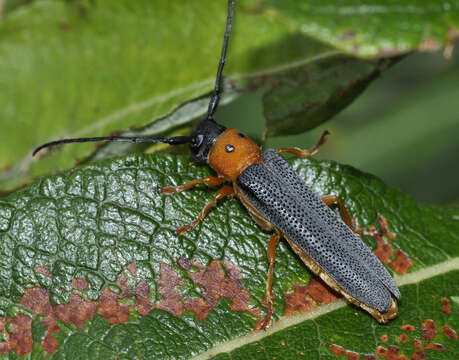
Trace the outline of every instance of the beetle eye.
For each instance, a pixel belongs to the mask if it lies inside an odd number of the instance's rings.
[[[235,148],[234,147],[233,145],[229,144],[228,143],[225,147],[226,152],[229,153],[233,152]]]
[[[238,136],[242,138],[245,138],[245,135],[241,133],[238,133]]]

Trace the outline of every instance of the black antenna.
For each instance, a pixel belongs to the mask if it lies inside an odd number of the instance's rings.
[[[174,145],[191,143],[193,140],[192,136],[180,136],[169,138],[139,137],[107,136],[106,137],[74,138],[64,139],[46,143],[38,147],[33,151],[33,155],[35,155],[41,150],[45,148],[57,145],[71,143],[93,142],[106,141],[116,141],[140,143],[141,142],[159,142]],[[232,22],[233,10],[233,0],[228,0],[228,10],[226,22],[226,28],[223,43],[222,50],[216,77],[214,92],[212,97],[209,103],[207,117],[206,119],[213,121],[213,115],[215,112],[220,98],[221,88],[221,81],[224,64],[225,66],[226,53],[228,45]]]
[[[228,0],[228,9],[226,23],[226,28],[225,32],[220,60],[217,72],[214,91],[213,95],[209,103],[207,117],[208,120],[213,120],[213,116],[217,108],[220,98],[221,88],[220,88],[223,69],[225,63],[226,55],[232,23],[233,9],[233,0]]]
[[[180,136],[169,138],[140,137],[134,137],[112,136],[105,137],[78,138],[63,139],[46,143],[36,148],[33,152],[33,156],[37,153],[44,148],[62,144],[73,143],[90,142],[109,141],[132,142],[136,143],[147,142],[158,142],[165,143],[170,145],[174,145],[190,143],[192,139],[190,136]]]

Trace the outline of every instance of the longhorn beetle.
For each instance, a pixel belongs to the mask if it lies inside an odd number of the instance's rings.
[[[265,297],[267,313],[260,323],[260,329],[270,326],[274,305],[274,297],[272,286],[276,247],[280,237],[285,238],[293,250],[311,270],[333,289],[341,294],[349,301],[367,311],[381,323],[385,323],[397,315],[397,301],[402,297],[394,281],[387,270],[358,236],[365,233],[353,223],[339,196],[331,195],[320,198],[310,190],[289,165],[279,154],[285,152],[304,158],[313,155],[324,142],[327,132],[323,134],[318,143],[309,150],[290,148],[262,151],[253,141],[235,129],[228,129],[213,120],[220,99],[222,73],[225,62],[233,14],[233,1],[229,0],[225,34],[213,94],[209,103],[207,115],[190,135],[167,138],[117,136],[63,139],[44,144],[35,149],[34,155],[43,148],[65,143],[103,141],[157,142],[173,145],[189,144],[192,161],[198,163],[207,163],[216,171],[217,175],[191,181],[181,186],[160,188],[160,192],[165,195],[182,192],[200,184],[215,186],[223,185],[212,200],[203,208],[196,220],[177,229],[177,234],[181,235],[201,222],[215,203],[227,196],[237,196],[253,218],[263,230],[274,232],[268,243],[267,255],[269,266]],[[328,206],[338,202],[341,219]]]

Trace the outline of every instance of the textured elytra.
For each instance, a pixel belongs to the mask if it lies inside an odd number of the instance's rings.
[[[383,313],[387,311],[391,305],[393,296],[400,299],[400,293],[393,279],[381,263],[370,250],[319,197],[306,187],[304,183],[285,160],[273,150],[268,150],[263,154],[264,164],[254,164],[248,167],[238,178],[238,183],[246,196],[267,219],[283,233],[295,242],[332,278],[347,292],[358,300]]]

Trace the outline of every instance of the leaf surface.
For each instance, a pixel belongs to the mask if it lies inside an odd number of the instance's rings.
[[[435,352],[436,358],[453,358],[458,352],[458,341],[444,335],[443,324],[458,331],[458,252],[459,214],[456,209],[446,210],[421,205],[372,176],[330,161],[296,160],[292,162],[294,169],[317,194],[338,194],[343,198],[352,216],[356,216],[361,224],[374,224],[378,213],[387,218],[389,230],[397,235],[395,239],[386,239],[389,269],[408,274],[395,276],[402,293],[399,317],[385,326],[380,325],[366,313],[339,300],[325,305],[303,296],[299,302],[288,300],[288,296],[312,284],[309,272],[283,241],[278,248],[274,288],[276,296],[275,323],[269,332],[253,332],[254,325],[265,309],[262,303],[267,271],[266,246],[270,235],[260,230],[237,199],[222,201],[197,228],[180,237],[175,236],[174,229],[194,219],[214,193],[203,187],[166,197],[156,191],[161,186],[178,184],[212,174],[207,167],[189,167],[187,157],[155,154],[132,156],[81,166],[61,174],[44,178],[0,201],[0,332],[0,352],[5,358],[33,353],[37,359],[53,353],[52,358],[72,358],[76,352],[83,358],[122,358],[184,359],[221,353],[217,358],[265,358],[266,354],[280,358],[297,358],[301,352],[307,358],[335,358],[330,349],[331,344],[362,354],[373,354],[379,346],[397,345],[401,354],[411,358],[414,337],[421,341],[423,352]],[[438,334],[423,341],[422,324],[427,320],[433,320]],[[440,344],[447,349],[439,351],[426,348],[431,342]],[[400,325],[411,324],[416,328],[413,333],[401,330]],[[443,312],[442,297],[449,301],[450,313]],[[370,248],[377,247],[373,238],[363,238]],[[405,332],[409,338],[405,344],[397,338]],[[301,304],[309,304],[314,309],[308,312]],[[329,292],[319,287],[322,295]],[[387,342],[380,339],[387,334]]]

